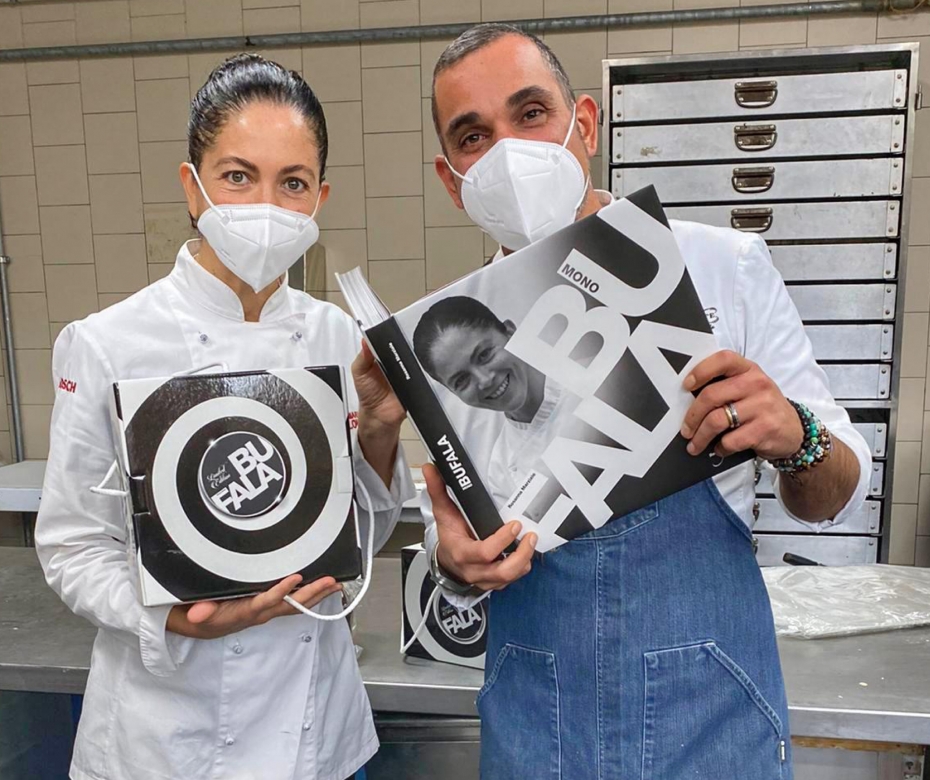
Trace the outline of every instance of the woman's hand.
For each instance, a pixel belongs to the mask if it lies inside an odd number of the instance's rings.
[[[394,393],[366,343],[363,342],[361,351],[352,364],[352,373],[359,401],[358,440],[367,461],[389,488],[402,423],[406,416],[406,412]]]
[[[216,639],[254,626],[261,625],[276,617],[299,614],[296,609],[283,600],[288,594],[297,602],[308,608],[315,606],[329,596],[342,591],[342,586],[331,577],[325,577],[315,581],[292,593],[301,580],[301,575],[292,575],[265,592],[252,597],[217,601],[207,601],[186,605],[176,605],[169,612],[166,629],[184,636],[202,639]]]

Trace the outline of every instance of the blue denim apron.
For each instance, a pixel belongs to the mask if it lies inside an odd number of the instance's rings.
[[[481,778],[491,780],[792,780],[786,699],[769,601],[753,551],[750,532],[709,480],[625,516],[536,559],[531,574],[491,597],[486,679],[477,701],[482,722]]]

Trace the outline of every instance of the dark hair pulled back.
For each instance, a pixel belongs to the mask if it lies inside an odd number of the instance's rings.
[[[508,333],[506,325],[483,303],[473,298],[465,296],[452,296],[443,299],[432,305],[421,318],[414,331],[413,347],[416,357],[433,379],[441,382],[432,354],[434,343],[449,329],[494,330],[506,335]]]
[[[231,57],[215,68],[192,100],[188,125],[188,159],[198,170],[206,152],[213,146],[217,137],[231,116],[241,111],[250,103],[264,101],[283,106],[291,106],[299,111],[313,134],[319,152],[320,182],[324,181],[328,146],[328,138],[323,110],[319,100],[301,75],[254,53],[242,53]]]

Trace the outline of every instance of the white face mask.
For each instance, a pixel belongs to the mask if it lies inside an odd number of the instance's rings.
[[[587,181],[580,163],[566,147],[575,126],[575,111],[573,107],[571,125],[562,144],[515,138],[502,138],[463,175],[458,173],[445,157],[449,169],[462,180],[461,195],[466,212],[472,220],[495,240],[508,249],[517,250],[554,233],[573,222],[587,192]]]
[[[223,264],[256,292],[262,290],[285,273],[319,239],[319,229],[314,219],[319,205],[319,193],[313,215],[309,216],[270,204],[214,204],[207,194],[193,165],[187,163],[209,207],[197,220],[197,227]]]

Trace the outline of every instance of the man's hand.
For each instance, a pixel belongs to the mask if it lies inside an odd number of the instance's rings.
[[[352,364],[353,379],[359,399],[359,415],[358,442],[367,461],[389,488],[393,471],[401,424],[406,416],[406,412],[394,393],[366,343],[363,342],[361,351]]]
[[[720,457],[747,450],[754,450],[760,457],[770,460],[787,457],[797,452],[803,442],[803,429],[797,413],[772,380],[753,362],[731,351],[723,350],[707,358],[697,365],[684,381],[685,390],[700,392],[687,413],[681,431],[683,437],[690,440],[688,451],[693,455],[701,454],[716,437],[730,428],[724,406],[732,403],[739,420],[739,426],[723,436],[714,449]]]
[[[265,592],[252,597],[217,601],[207,601],[173,607],[169,613],[167,624],[168,630],[181,635],[201,639],[214,639],[238,632],[250,627],[263,624],[276,617],[299,614],[297,610],[283,600],[286,595],[308,608],[315,606],[329,596],[342,591],[342,586],[331,577],[324,577],[309,584],[292,594],[292,590],[301,582],[301,575],[292,575]]]
[[[521,524],[516,521],[506,524],[493,535],[482,541],[475,540],[465,519],[448,494],[446,487],[437,469],[431,464],[423,465],[423,473],[425,477],[439,536],[438,561],[443,570],[462,582],[475,585],[483,590],[500,590],[531,571],[532,556],[537,542],[537,535],[530,533],[523,538],[516,551],[504,558],[501,557],[505,549],[511,545],[521,531]]]
[[[730,428],[724,406],[729,403],[734,405],[740,424],[720,439],[714,451],[721,457],[752,448],[760,457],[770,460],[788,457],[797,452],[804,440],[803,429],[798,415],[772,380],[754,363],[730,351],[720,351],[701,362],[685,379],[684,386],[689,392],[703,387],[688,412],[680,433],[689,441],[688,450],[693,456],[702,453],[713,439]],[[832,454],[818,468],[793,474],[790,479],[779,481],[781,496],[787,508],[796,517],[813,522],[834,517],[845,506],[856,489],[860,471],[858,459],[845,443],[834,436]],[[720,381],[710,382],[720,376]]]

